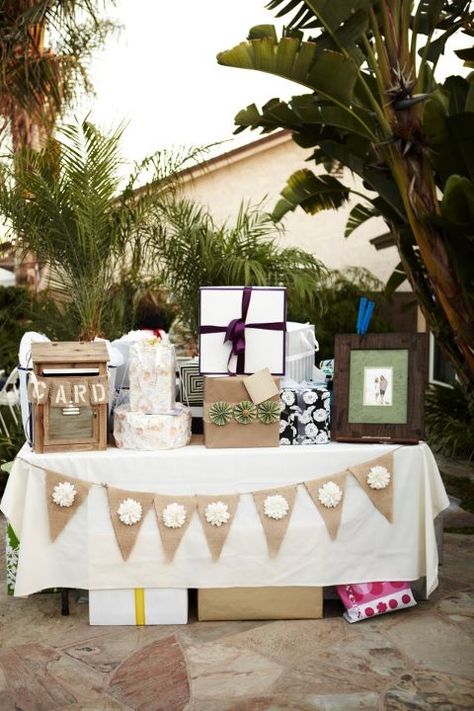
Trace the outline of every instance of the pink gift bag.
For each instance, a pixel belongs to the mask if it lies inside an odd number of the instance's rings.
[[[369,583],[348,584],[337,586],[337,591],[346,609],[344,616],[347,621],[351,623],[379,615],[414,606],[416,602],[408,582],[373,582]]]

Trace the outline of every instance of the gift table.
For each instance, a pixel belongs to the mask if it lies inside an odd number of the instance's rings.
[[[141,452],[111,448],[106,451],[35,454],[25,444],[16,460],[0,507],[21,541],[15,595],[25,595],[51,587],[95,589],[297,586],[325,586],[354,582],[417,579],[426,575],[428,596],[437,586],[438,555],[433,520],[449,503],[435,460],[427,444],[403,447],[380,444],[344,444],[334,442],[321,446],[239,449],[206,449],[197,437],[188,447],[173,450]],[[131,555],[125,563],[116,541],[108,507],[106,488],[92,485],[87,498],[54,542],[50,541],[44,469],[97,484],[106,484],[123,489],[169,495],[211,495],[242,494],[219,560],[213,562],[199,518],[195,512],[172,562],[166,562],[154,512],[148,510]],[[309,479],[331,475],[393,451],[393,524],[377,510],[354,476],[347,476],[341,522],[336,540],[332,540],[322,519],[304,486],[298,486],[293,512],[278,555],[270,558],[262,525],[251,492],[297,484]]]

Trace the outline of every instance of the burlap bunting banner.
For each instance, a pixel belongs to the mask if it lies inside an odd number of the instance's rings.
[[[225,544],[240,500],[240,494],[185,496],[160,495],[152,493],[119,489],[106,485],[110,514],[117,542],[124,560],[128,559],[134,546],[145,517],[150,508],[154,506],[166,561],[172,561],[196,509],[213,559],[218,560]],[[394,460],[393,451],[358,465],[347,467],[344,471],[328,476],[302,482],[320,514],[332,539],[336,538],[339,530],[344,502],[347,476],[352,473],[373,504],[391,524],[393,519],[393,488]],[[45,490],[51,542],[55,540],[86,498],[92,483],[48,470],[42,470],[45,475]],[[253,497],[264,532],[270,556],[274,557],[278,554],[289,525],[299,484],[253,492],[249,492]],[[41,399],[44,395],[41,388],[37,395]],[[98,399],[104,395],[99,387]]]
[[[54,542],[63,529],[87,497],[92,483],[62,475],[46,470],[45,471],[45,485],[47,508],[51,541]]]
[[[160,534],[165,555],[166,562],[171,563],[175,554],[190,523],[196,507],[196,500],[194,496],[176,496],[154,495],[154,505]]]
[[[106,486],[110,514],[117,542],[125,562],[130,555],[146,515],[153,503],[153,493],[124,490],[109,486]],[[126,502],[130,502],[131,499],[132,504],[128,503],[128,507],[125,505],[119,514],[119,508]],[[141,508],[135,506],[133,502],[138,503]]]
[[[98,376],[86,378],[77,378],[73,380],[61,378],[41,378],[33,375],[28,385],[28,399],[35,404],[44,405],[49,401],[52,407],[62,408],[72,405],[79,407],[84,407],[90,405],[106,404],[109,399],[108,380],[107,376]]]
[[[347,467],[348,469],[355,477],[374,505],[391,524],[393,520],[393,451],[368,462],[363,463],[360,465]]]
[[[214,561],[218,560],[230,530],[239,501],[239,494],[233,495],[203,496],[196,496],[198,512],[211,554]]]
[[[344,502],[345,486],[346,482],[347,472],[346,471],[329,476],[309,481],[303,483],[312,500],[322,517],[330,536],[333,540],[336,538],[340,524]]]
[[[278,553],[287,530],[293,509],[297,490],[296,485],[256,492],[252,492],[255,503],[264,531],[270,556],[275,557]]]

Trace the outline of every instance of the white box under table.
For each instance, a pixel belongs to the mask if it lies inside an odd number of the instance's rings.
[[[288,586],[327,586],[358,581],[415,580],[426,575],[428,595],[435,589],[438,579],[438,555],[433,520],[449,503],[433,456],[427,444],[402,447],[383,445],[330,443],[324,447],[316,446],[243,449],[206,449],[198,437],[187,447],[176,450],[140,452],[110,448],[106,451],[35,454],[25,445],[14,464],[1,505],[20,541],[15,596],[26,595],[51,587],[108,590],[143,588],[198,588]],[[153,509],[145,517],[134,548],[127,562],[123,561],[114,535],[104,487],[92,486],[87,500],[77,511],[54,543],[50,543],[45,496],[44,474],[41,468],[125,489],[175,495],[242,493],[242,497],[219,560],[213,563],[197,513],[193,517],[171,564],[166,562]],[[303,486],[299,486],[288,530],[276,558],[269,557],[264,532],[250,492],[289,485],[343,471],[348,466],[366,462],[390,450],[394,453],[393,525],[389,523],[373,505],[352,474],[348,476],[340,529],[336,540],[331,540],[323,521]]]

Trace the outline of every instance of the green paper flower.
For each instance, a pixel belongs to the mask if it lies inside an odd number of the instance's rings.
[[[279,402],[272,400],[267,400],[258,405],[257,410],[257,415],[260,421],[264,424],[273,424],[280,420],[280,407]]]
[[[237,422],[244,425],[252,423],[256,419],[257,413],[257,409],[255,405],[250,401],[244,400],[246,401],[242,401],[235,406],[233,412],[234,417]]]
[[[232,418],[233,412],[232,408],[230,404],[224,401],[217,401],[212,404],[209,408],[209,418],[212,424],[219,426],[222,426],[228,424]]]

